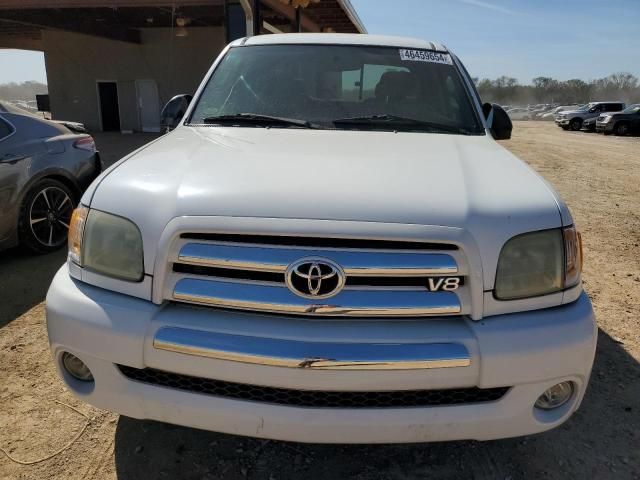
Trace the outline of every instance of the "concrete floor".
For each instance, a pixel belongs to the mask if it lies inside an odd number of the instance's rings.
[[[113,164],[124,156],[160,136],[160,134],[145,133],[127,134],[123,134],[116,132],[97,132],[91,134],[94,138],[104,164],[107,167]]]

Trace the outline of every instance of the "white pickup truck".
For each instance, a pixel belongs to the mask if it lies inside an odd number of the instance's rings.
[[[485,440],[543,432],[565,422],[581,404],[593,364],[597,332],[591,303],[581,287],[582,246],[567,206],[539,175],[493,140],[510,138],[511,122],[500,107],[482,103],[468,74],[456,56],[439,43],[404,38],[332,34],[264,35],[232,42],[215,61],[176,129],[117,162],[91,185],[74,214],[70,230],[68,262],[56,274],[47,297],[47,325],[53,357],[63,381],[81,400],[125,415],[235,434],[304,442],[351,443],[421,442],[458,439]]]

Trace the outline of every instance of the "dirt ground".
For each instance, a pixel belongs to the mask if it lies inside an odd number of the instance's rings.
[[[585,286],[593,301],[600,328],[597,356],[591,383],[581,410],[559,429],[535,436],[482,443],[467,442],[386,446],[342,446],[308,445],[251,439],[126,418],[91,407],[75,399],[56,377],[47,346],[43,302],[50,279],[65,259],[65,251],[37,258],[17,249],[0,253],[0,447],[16,459],[26,461],[48,456],[70,443],[70,448],[36,465],[19,465],[0,453],[0,478],[129,479],[145,478],[232,479],[407,479],[430,478],[450,479],[589,478],[640,478],[640,138],[621,138],[562,131],[550,123],[517,122],[512,140],[502,142],[548,179],[567,201],[583,234],[586,255]],[[109,163],[151,136],[98,136],[97,141]],[[76,407],[80,414],[57,401]]]

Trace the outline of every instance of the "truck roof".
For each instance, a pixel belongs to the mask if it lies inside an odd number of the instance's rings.
[[[404,48],[427,49],[442,52],[448,52],[447,48],[441,43],[414,38],[406,37],[377,35],[361,34],[325,33],[288,33],[286,34],[273,34],[248,37],[236,40],[231,44],[234,46],[245,45],[249,46],[254,45],[287,44],[319,44],[384,46]]]

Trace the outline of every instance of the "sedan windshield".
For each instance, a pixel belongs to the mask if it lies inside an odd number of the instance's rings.
[[[290,128],[305,128],[413,131],[464,134],[485,134],[459,73],[449,54],[422,50],[409,50],[386,47],[316,45],[261,45],[231,48],[213,74],[199,98],[188,124]]]

